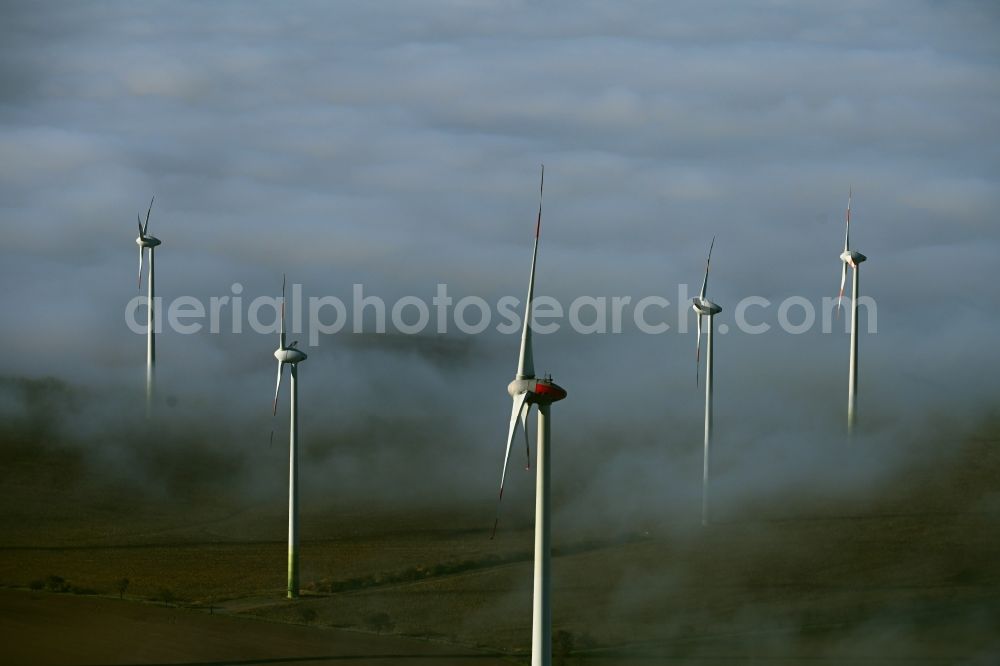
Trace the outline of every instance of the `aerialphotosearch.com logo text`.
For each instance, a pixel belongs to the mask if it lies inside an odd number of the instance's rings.
[[[365,295],[363,284],[354,284],[349,304],[335,295],[303,297],[301,284],[293,284],[287,304],[288,332],[296,336],[306,333],[309,346],[318,346],[321,336],[337,334],[346,329],[354,333],[387,333],[389,323],[394,333],[413,335],[425,333],[431,325],[437,334],[448,334],[450,326],[467,335],[481,334],[491,327],[503,335],[521,332],[524,301],[514,296],[502,296],[492,304],[482,297],[469,295],[454,300],[445,284],[439,283],[430,302],[418,296],[403,296],[389,305],[378,295]],[[659,295],[632,296],[578,296],[566,307],[553,296],[535,296],[532,311],[532,331],[539,334],[555,333],[565,324],[578,334],[620,334],[632,327],[644,334],[662,334],[672,330],[684,334],[694,323],[688,284],[679,284],[675,302]],[[162,296],[153,298],[154,332],[161,333],[165,325],[171,332],[194,335],[205,330],[218,335],[226,325],[231,333],[243,333],[245,324],[256,334],[273,334],[279,331],[281,298],[262,294],[245,303],[242,284],[234,282],[229,295],[211,296],[207,302],[192,296],[180,296],[165,302]],[[789,334],[805,334],[819,324],[823,333],[832,333],[836,318],[837,298],[823,297],[818,304],[802,296],[789,296],[776,304],[761,296],[746,296],[732,307],[732,321],[740,332],[753,335],[764,334],[775,326]],[[139,335],[147,333],[148,296],[135,296],[125,307],[126,326]],[[868,333],[877,333],[877,306],[873,298],[865,296],[858,299],[859,309],[864,308]],[[838,325],[846,330],[850,317],[841,315]],[[717,329],[720,334],[729,333],[729,325],[721,322]],[[845,310],[851,300],[845,296]]]

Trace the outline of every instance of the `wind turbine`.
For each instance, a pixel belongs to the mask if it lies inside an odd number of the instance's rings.
[[[849,239],[851,215],[852,188],[849,192],[849,201],[846,214],[846,228],[844,249],[840,256],[842,263],[842,273],[840,291],[838,298],[838,316],[840,311],[845,287],[848,265],[853,269],[853,275],[851,303],[851,331],[848,404],[848,435],[853,435],[856,423],[857,413],[858,313],[859,281],[860,264],[868,258],[864,255],[849,248]]]
[[[541,178],[539,209],[536,224],[535,237],[517,373],[507,389],[513,400],[506,449],[501,477],[497,519],[493,529],[494,537],[499,515],[499,502],[502,498],[507,465],[519,420],[528,446],[527,419],[532,405],[538,406],[537,429],[538,449],[537,453],[535,519],[533,605],[532,618],[532,666],[549,666],[551,662],[551,601],[550,506],[550,404],[566,398],[566,391],[552,381],[550,375],[538,380],[534,371],[531,336],[531,318],[544,184],[544,165]]]
[[[696,386],[698,382],[700,366],[700,353],[702,330],[702,317],[707,317],[706,377],[705,398],[702,504],[702,524],[707,525],[709,521],[709,482],[710,454],[713,420],[712,402],[713,396],[714,326],[713,321],[715,315],[721,312],[722,308],[708,299],[706,295],[711,256],[714,245],[715,237],[713,237],[707,259],[704,281],[699,296],[692,299],[692,305],[697,317],[696,370]]]
[[[308,357],[305,353],[296,348],[297,340],[286,346],[285,321],[285,276],[283,275],[280,321],[279,346],[274,355],[278,362],[277,379],[273,405],[273,416],[276,413],[284,366],[290,365],[290,394],[289,487],[287,592],[288,598],[296,598],[299,594],[298,542],[297,449],[298,442],[297,377],[297,365]]]
[[[138,288],[141,293],[141,282],[144,250],[148,248],[149,252],[148,283],[147,348],[146,406],[146,417],[151,415],[155,361],[154,293],[155,285],[155,273],[154,266],[155,248],[161,244],[160,240],[148,234],[148,229],[151,210],[155,196],[151,200],[147,213],[144,225],[141,218],[141,213],[137,213],[137,219],[139,235],[136,239],[139,251],[139,261]]]

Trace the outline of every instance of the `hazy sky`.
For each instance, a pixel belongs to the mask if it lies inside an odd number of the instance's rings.
[[[879,334],[862,339],[862,394],[887,425],[944,414],[974,421],[998,398],[997,300],[1000,176],[1000,13],[991,2],[690,3],[628,2],[454,2],[306,3],[4,3],[0,9],[0,292],[3,375],[54,376],[115,391],[141,391],[145,343],[124,326],[124,304],[136,294],[135,214],[156,194],[150,230],[163,240],[157,263],[160,295],[225,295],[238,280],[249,297],[278,291],[283,270],[309,294],[350,295],[353,282],[390,300],[409,293],[429,300],[440,281],[455,295],[524,296],[540,163],[546,164],[546,199],[537,291],[568,302],[578,295],[662,295],[674,301],[679,282],[699,286],[707,243],[717,234],[711,291],[727,322],[743,296],[824,298],[837,294],[846,192],[854,186],[854,245],[869,256],[862,287],[878,301]],[[442,341],[342,335],[323,340],[302,369],[305,401],[323,401],[322,425],[364,433],[376,415],[404,429],[413,422],[428,439],[458,433],[477,454],[467,460],[477,476],[497,477],[516,357],[517,336],[451,334]],[[664,431],[698,442],[700,397],[694,386],[693,334],[580,336],[564,330],[536,341],[536,364],[570,389],[560,410],[568,436],[628,431],[652,447]],[[846,336],[772,334],[720,338],[718,364],[720,437],[744,426],[751,432],[779,431],[788,420],[840,422],[846,398]],[[161,375],[180,408],[209,403],[230,418],[253,413],[253,428],[267,428],[274,337],[167,334],[160,339]]]

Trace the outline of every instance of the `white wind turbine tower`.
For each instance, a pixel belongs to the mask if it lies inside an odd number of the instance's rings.
[[[155,248],[161,244],[160,240],[148,234],[148,229],[151,209],[155,196],[151,199],[144,225],[141,218],[141,213],[137,215],[139,235],[136,240],[139,250],[139,262],[138,285],[140,293],[144,250],[148,248],[149,252],[148,283],[147,330],[147,366],[146,389],[146,416],[150,416],[152,403],[155,362],[155,339],[154,306],[155,272],[154,266]]]
[[[714,331],[714,316],[723,309],[708,299],[706,295],[711,256],[715,238],[713,237],[707,259],[704,281],[699,296],[692,299],[693,307],[697,317],[696,372],[696,385],[697,385],[700,366],[700,353],[702,330],[702,317],[707,317],[706,377],[705,398],[702,504],[702,524],[707,525],[709,521],[709,478],[711,443],[713,423],[713,381],[714,347],[713,343]]]
[[[566,398],[566,391],[552,381],[551,377],[535,378],[531,339],[531,316],[541,216],[541,202],[544,185],[544,169],[543,165],[533,254],[517,372],[516,377],[507,387],[513,403],[500,485],[500,500],[502,500],[506,470],[519,419],[528,446],[527,419],[532,405],[538,405],[537,430],[538,443],[536,477],[533,606],[532,616],[532,666],[551,666],[551,634],[550,475],[550,404]],[[496,521],[493,530],[495,536]]]
[[[277,405],[283,373],[283,369],[286,364],[290,366],[290,395],[289,483],[287,592],[288,598],[297,598],[299,593],[298,540],[298,507],[297,484],[298,479],[297,456],[298,434],[297,385],[297,365],[308,357],[305,353],[296,348],[297,340],[286,346],[285,321],[285,276],[283,280],[280,319],[279,346],[274,355],[278,362],[277,380],[272,413],[276,415]]]
[[[860,264],[868,258],[864,255],[849,248],[849,239],[851,215],[852,188],[849,192],[849,201],[846,214],[846,228],[844,249],[840,256],[842,263],[842,274],[840,290],[838,298],[838,315],[840,311],[845,286],[848,266],[853,267],[853,275],[851,305],[851,330],[848,405],[848,435],[853,435],[856,423],[857,413],[858,343],[858,318],[859,278]]]

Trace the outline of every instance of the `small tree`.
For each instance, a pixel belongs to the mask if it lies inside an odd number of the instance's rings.
[[[169,606],[170,604],[174,602],[176,598],[173,592],[167,588],[161,588],[158,594],[159,599],[162,601],[165,607]]]
[[[51,574],[45,578],[45,585],[48,590],[55,592],[64,592],[68,590],[68,584],[66,580],[60,576]]]
[[[387,612],[376,612],[368,615],[365,619],[366,627],[380,635],[384,631],[391,631],[396,626]]]
[[[130,582],[128,578],[123,577],[116,582],[116,587],[119,593],[121,599],[123,599],[124,595],[127,590],[129,586]]]

